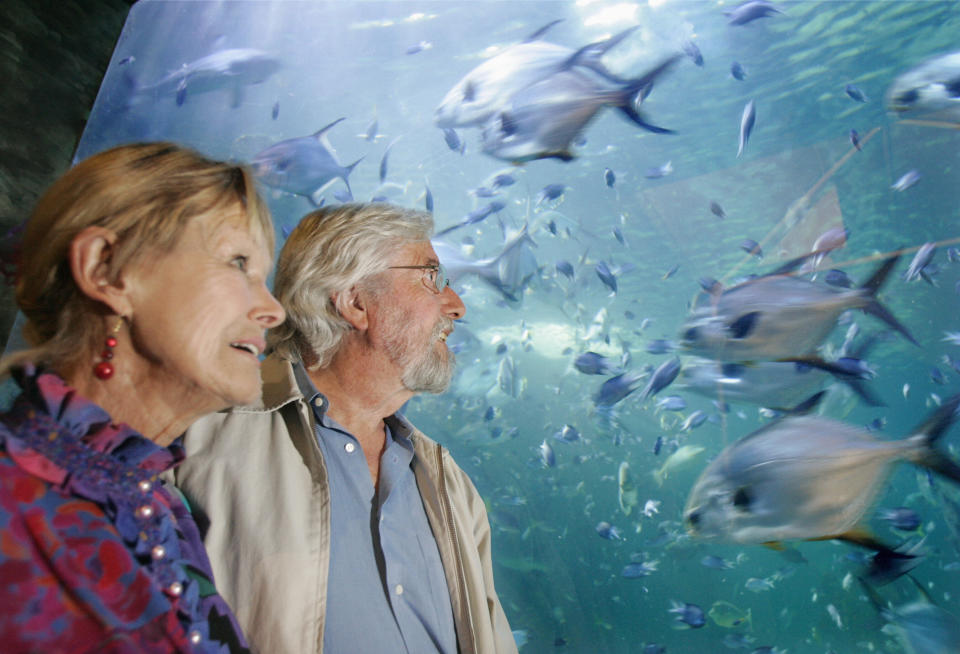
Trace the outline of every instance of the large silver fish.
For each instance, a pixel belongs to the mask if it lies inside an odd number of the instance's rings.
[[[437,239],[431,241],[439,259],[443,264],[451,283],[455,283],[464,276],[474,274],[501,294],[506,299],[513,302],[519,302],[525,289],[537,272],[537,263],[531,247],[536,245],[529,235],[526,224],[521,230],[506,240],[500,253],[493,257],[482,259],[468,259],[463,255],[458,247]]]
[[[895,607],[888,607],[873,588],[861,580],[861,586],[883,619],[887,621],[906,652],[910,654],[955,654],[960,651],[960,620],[954,615],[933,603],[927,590],[911,576],[921,595],[917,600]]]
[[[272,145],[255,155],[251,163],[256,175],[264,184],[307,198],[316,206],[321,205],[321,194],[329,185],[337,179],[343,180],[350,195],[349,174],[362,158],[347,166],[342,166],[338,160],[335,152],[326,137],[326,132],[345,118],[339,118],[311,135],[285,140]]]
[[[262,83],[280,68],[279,60],[264,52],[253,49],[225,49],[186,64],[152,84],[137,88],[135,92],[139,97],[147,94],[158,95],[174,94],[178,106],[183,105],[189,95],[224,89],[231,91],[231,106],[236,107],[242,102],[245,86]]]
[[[866,546],[878,545],[858,527],[885,482],[893,462],[904,460],[940,473],[960,483],[960,466],[933,447],[955,420],[960,394],[946,401],[926,422],[905,439],[883,442],[861,428],[819,416],[790,416],[769,424],[728,446],[707,466],[692,489],[683,512],[690,534],[705,539],[747,544],[772,543],[788,540],[842,539]]]
[[[589,123],[606,106],[615,107],[637,125],[655,133],[668,133],[669,130],[649,124],[637,111],[637,107],[649,91],[655,79],[682,56],[676,55],[667,59],[640,78],[623,82],[613,82],[584,69],[576,68],[559,72],[528,86],[512,95],[507,103],[495,113],[485,125],[482,134],[482,150],[487,154],[502,160],[518,163],[545,158],[556,158],[566,161],[573,160],[571,146]]]
[[[553,21],[533,34],[523,42],[512,46],[474,68],[457,83],[445,96],[435,112],[435,124],[442,128],[481,125],[488,121],[509,99],[513,94],[559,71],[579,67],[590,69],[609,79],[617,79],[600,63],[600,57],[637,28],[633,26],[606,40],[586,46],[576,51],[566,47],[538,40],[543,33],[558,21]]]
[[[782,273],[799,265],[805,258],[794,260],[772,274],[754,278],[716,294],[702,295],[682,328],[680,346],[693,354],[720,361],[744,362],[791,359],[813,353],[833,329],[840,314],[849,309],[860,309],[881,319],[916,345],[914,338],[876,298],[876,294],[897,262],[897,257],[892,257],[883,263],[863,286],[851,289],[838,288]]]
[[[907,112],[918,113],[928,111],[949,110],[950,114],[960,118],[960,51],[931,58],[897,77],[886,92],[886,105],[889,110],[902,114]]]

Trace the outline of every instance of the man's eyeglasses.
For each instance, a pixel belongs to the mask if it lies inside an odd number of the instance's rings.
[[[445,269],[441,263],[436,264],[401,266],[390,266],[389,269],[408,269],[421,270],[425,271],[423,278],[424,283],[427,288],[437,293],[441,293],[449,284]],[[429,284],[426,282],[429,278]]]

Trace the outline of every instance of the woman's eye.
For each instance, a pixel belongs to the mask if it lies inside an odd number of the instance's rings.
[[[243,271],[247,271],[248,262],[249,258],[244,255],[237,255],[231,260],[231,264],[239,269],[239,270]]]

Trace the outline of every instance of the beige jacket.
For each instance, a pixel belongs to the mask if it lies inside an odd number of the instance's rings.
[[[313,431],[313,414],[296,384],[291,363],[269,356],[262,364],[263,406],[239,407],[202,418],[185,435],[186,460],[174,471],[174,480],[190,502],[202,530],[209,519],[204,539],[213,567],[218,590],[232,608],[254,652],[265,654],[310,654],[322,652],[329,553],[330,498],[325,465]],[[450,594],[460,654],[517,653],[517,648],[494,587],[489,524],[484,503],[466,473],[458,467],[447,450],[414,429],[415,475],[440,553]]]

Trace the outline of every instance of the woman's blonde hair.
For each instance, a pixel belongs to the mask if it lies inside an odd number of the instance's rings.
[[[311,368],[323,367],[329,363],[351,326],[341,315],[332,298],[334,293],[342,293],[388,268],[393,252],[405,245],[429,240],[433,230],[433,219],[429,213],[382,203],[368,204],[348,204],[316,210],[305,216],[289,236],[278,258],[274,284],[274,295],[287,312],[286,322],[268,332],[268,344],[279,356],[292,361],[301,360]]]
[[[4,362],[3,371],[18,361],[28,360],[55,366],[63,375],[101,349],[105,333],[103,317],[110,314],[109,308],[82,293],[72,278],[69,254],[72,241],[85,227],[98,226],[111,230],[118,236],[107,262],[109,280],[116,281],[125,267],[141,262],[145,255],[156,256],[172,252],[191,220],[202,215],[213,215],[228,220],[246,216],[250,228],[260,232],[271,253],[274,246],[274,232],[268,207],[256,191],[254,178],[248,167],[213,160],[187,148],[172,143],[160,142],[123,145],[101,152],[77,164],[52,185],[40,199],[24,228],[21,259],[16,286],[16,301],[26,320],[22,333],[31,348]]]

